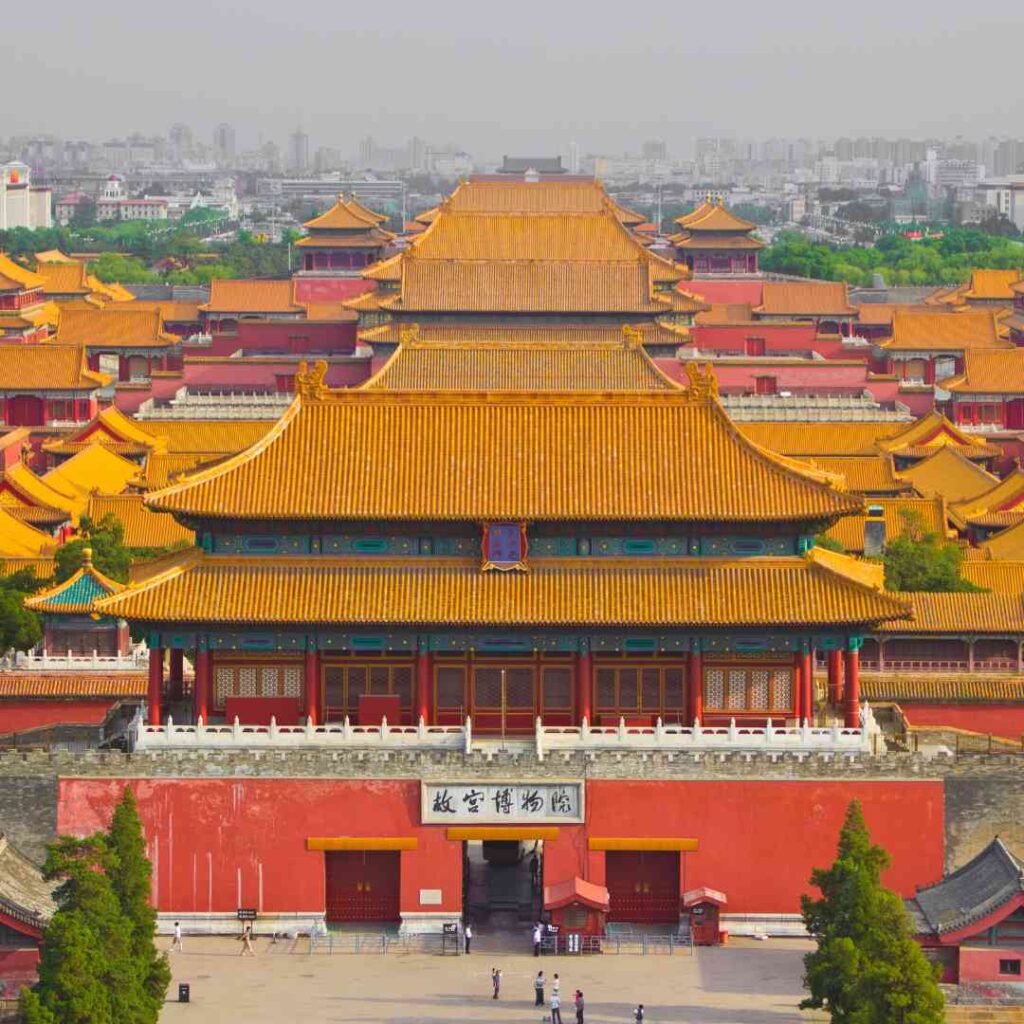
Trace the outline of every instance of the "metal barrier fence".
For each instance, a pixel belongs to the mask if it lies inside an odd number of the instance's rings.
[[[693,948],[692,937],[688,934],[653,934],[621,930],[598,936],[583,936],[561,935],[545,936],[541,943],[541,955],[577,955],[600,954],[645,955],[672,955],[679,952],[692,955]]]
[[[432,933],[401,935],[386,933],[358,933],[339,931],[318,932],[314,930],[310,935],[308,955],[321,954],[373,954],[377,955],[410,953],[431,954],[454,953],[461,953],[461,937]]]

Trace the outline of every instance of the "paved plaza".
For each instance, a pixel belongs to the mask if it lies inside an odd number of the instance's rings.
[[[585,991],[587,1024],[629,1024],[635,1003],[645,1003],[647,1024],[785,1024],[816,1019],[795,1009],[801,995],[801,956],[812,944],[803,940],[734,940],[726,947],[697,949],[694,955],[606,955],[590,957],[543,957],[482,951],[466,957],[413,954],[306,954],[306,939],[270,945],[268,939],[257,939],[255,958],[238,956],[239,943],[229,938],[185,938],[185,952],[171,955],[174,980],[168,999],[176,999],[178,981],[191,982],[191,1004],[168,1003],[161,1017],[162,1024],[203,1024],[231,1020],[255,1024],[266,1022],[395,1022],[399,1024],[443,1024],[450,1021],[484,1024],[524,1021],[540,1024],[542,1012],[533,1005],[533,977],[542,966],[548,978],[559,971],[565,1024],[575,1021],[571,1000],[576,987]],[[502,998],[496,1003],[491,999],[490,972],[493,965],[503,970]]]

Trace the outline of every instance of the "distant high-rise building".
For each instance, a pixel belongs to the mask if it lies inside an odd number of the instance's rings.
[[[364,168],[369,168],[373,166],[376,150],[375,142],[372,136],[367,135],[360,140],[359,159],[360,165]]]
[[[569,145],[569,173],[575,175],[580,173],[580,160],[579,145],[574,139]]]
[[[407,144],[407,161],[408,169],[415,172],[423,170],[425,165],[426,147],[426,143],[418,137],[412,137]]]
[[[663,161],[667,159],[667,145],[665,140],[648,140],[643,143],[641,156],[644,160],[651,161]]]
[[[177,123],[172,125],[168,135],[169,147],[169,154],[172,161],[178,165],[190,157],[194,148],[194,142],[192,130],[189,126],[183,123]]]
[[[299,126],[289,137],[289,150],[288,165],[290,170],[300,172],[308,171],[310,165],[309,142],[309,135]]]
[[[235,161],[236,149],[236,137],[234,127],[227,123],[219,123],[215,129],[213,139],[214,159],[219,167],[232,167]]]

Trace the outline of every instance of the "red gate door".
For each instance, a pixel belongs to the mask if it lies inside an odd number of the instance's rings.
[[[643,923],[677,923],[679,918],[679,852],[607,851],[606,856],[606,882],[610,899],[609,920]]]
[[[400,887],[400,853],[396,851],[326,851],[325,856],[326,882],[326,918],[328,922],[361,921],[398,921],[400,917],[399,907]]]

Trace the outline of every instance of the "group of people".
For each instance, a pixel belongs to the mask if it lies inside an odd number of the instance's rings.
[[[545,990],[548,984],[543,969],[534,978],[535,1007],[550,1006],[550,1024],[562,1024],[561,1005],[562,1007],[560,975],[555,972],[551,982],[549,1001],[545,1002]],[[585,1024],[585,1005],[584,994],[581,989],[576,989],[573,998],[573,1006],[576,1017],[576,1024]],[[500,998],[502,979],[502,970],[492,966],[491,977],[494,1001]],[[640,1004],[634,1010],[634,1024],[644,1024],[644,1005]]]

